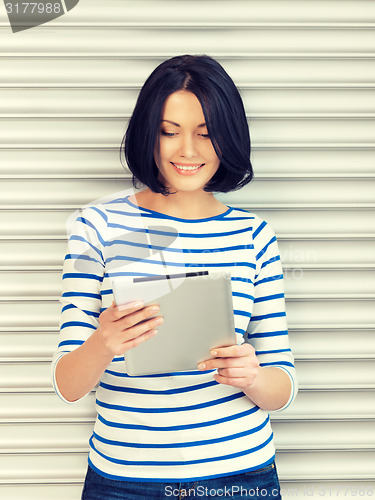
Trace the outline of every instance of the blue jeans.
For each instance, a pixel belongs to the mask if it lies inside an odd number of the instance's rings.
[[[260,499],[265,498],[277,500],[281,500],[279,482],[275,462],[259,470],[211,479],[180,483],[145,482],[127,481],[108,479],[98,474],[89,467],[87,472],[81,500],[139,500],[146,499],[155,500],[168,498],[172,500],[182,499],[211,498],[238,499]]]

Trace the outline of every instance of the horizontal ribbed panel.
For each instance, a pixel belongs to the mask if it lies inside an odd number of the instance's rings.
[[[57,398],[52,389],[48,392],[27,392],[19,393],[15,392],[3,393],[0,392],[0,422],[7,422],[56,421],[60,422],[81,420],[88,421],[93,421],[95,414],[94,404],[95,400],[93,392],[83,400],[78,403],[71,405],[67,405],[63,403]]]
[[[81,479],[75,481],[70,479],[63,481],[50,481],[43,480],[40,485],[37,481],[29,481],[24,484],[20,483],[2,483],[1,490],[5,498],[12,498],[12,500],[22,500],[26,497],[33,500],[49,500],[52,498],[55,500],[61,500],[78,499],[81,494],[83,484]]]
[[[363,449],[368,449],[375,448],[375,439],[373,422],[369,421],[362,421],[359,423],[355,421],[307,421],[295,422],[291,427],[288,422],[279,421],[272,424],[275,435],[275,441],[278,448],[284,451],[288,449],[303,450],[307,449],[312,450],[325,450],[334,449],[338,450]]]
[[[167,56],[178,53],[201,53],[203,46],[205,53],[245,56],[252,53],[280,54],[311,55],[321,54],[325,55],[340,54],[369,56],[375,52],[375,40],[371,29],[352,28],[348,30],[343,28],[324,28],[324,37],[320,27],[307,29],[302,27],[291,27],[284,29],[265,27],[258,29],[245,28],[240,30],[236,27],[203,29],[198,37],[196,27],[186,27],[183,31],[183,36],[179,36],[182,27],[169,26],[165,31],[152,27],[102,27],[98,38],[96,28],[86,27],[84,37],[79,29],[64,26],[64,37],[56,36],[56,30],[47,24],[42,30],[32,30],[28,38],[18,37],[10,38],[7,32],[0,30],[0,43],[3,55],[25,54],[46,55],[58,54],[73,57],[80,54],[97,56],[111,55],[115,56],[138,53],[142,53],[162,59],[159,54]],[[137,83],[144,80],[148,75],[144,74]]]
[[[278,470],[281,476],[288,480],[293,479],[316,479],[324,479],[329,480],[333,479],[342,480],[349,480],[355,478],[373,480],[373,464],[375,460],[375,451],[361,451],[350,452],[346,451],[342,452],[328,451],[323,453],[318,451],[314,452],[305,451],[300,453],[292,452],[282,452],[277,455]]]
[[[217,196],[222,202],[254,212],[269,222],[277,234],[284,270],[288,323],[301,389],[295,403],[284,412],[272,414],[279,474],[285,498],[371,496],[360,492],[374,491],[375,349],[375,195],[374,183],[375,119],[375,3],[364,0],[204,0],[200,2],[163,0],[91,0],[80,4],[66,15],[37,28],[13,35],[5,15],[0,18],[0,281],[0,497],[5,499],[72,500],[79,499],[86,467],[87,441],[95,416],[94,393],[75,405],[65,405],[53,394],[49,376],[49,361],[57,343],[61,270],[66,248],[66,220],[79,206],[132,187],[130,176],[121,165],[117,151],[141,85],[155,66],[167,57],[183,53],[208,53],[219,60],[238,85],[245,104],[253,147],[252,158],[256,179],[240,191]]]

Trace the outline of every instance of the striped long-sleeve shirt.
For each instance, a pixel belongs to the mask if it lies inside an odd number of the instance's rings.
[[[289,406],[297,392],[292,352],[289,347],[283,286],[283,277],[276,237],[269,225],[254,214],[244,210],[230,207],[220,215],[202,219],[181,219],[136,206],[124,195],[103,203],[95,204],[83,209],[72,225],[62,279],[60,338],[53,362],[53,374],[59,359],[85,342],[98,326],[98,317],[113,301],[112,278],[119,276],[147,276],[206,270],[230,271],[237,343],[246,340],[254,346],[261,366],[277,366],[290,376],[292,389],[289,400],[283,408]],[[132,377],[126,373],[126,355],[115,357],[102,376],[96,391],[97,418],[90,441],[89,464],[98,473],[111,479],[146,481],[187,481],[233,474],[260,468],[272,462],[275,452],[269,414],[254,404],[240,389],[217,383],[213,377],[214,371],[191,371]],[[54,376],[55,391],[64,400],[59,391]]]

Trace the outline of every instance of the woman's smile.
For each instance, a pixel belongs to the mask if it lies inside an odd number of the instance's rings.
[[[202,164],[193,164],[177,163],[171,162],[171,163],[177,172],[181,175],[194,175],[204,167],[204,163]]]

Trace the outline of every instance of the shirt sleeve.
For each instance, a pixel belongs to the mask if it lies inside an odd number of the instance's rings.
[[[51,369],[53,385],[56,393],[64,402],[71,403],[62,396],[57,385],[55,373],[58,361],[66,354],[74,350],[84,343],[98,327],[99,323],[98,319],[101,311],[101,286],[104,275],[105,259],[104,255],[105,243],[104,239],[107,226],[107,217],[105,211],[99,206],[91,206],[75,212],[68,220],[67,225],[68,240],[67,251],[64,260],[62,278],[62,287],[60,299],[61,311],[59,326],[59,343],[53,356]]]
[[[252,313],[245,338],[255,349],[261,367],[276,367],[285,371],[291,379],[291,392],[287,403],[277,411],[285,410],[296,397],[298,389],[293,355],[289,345],[288,331],[285,307],[285,301],[282,268],[276,236],[269,224],[256,216],[253,231],[253,241],[256,260],[256,268],[254,286],[254,304]]]

